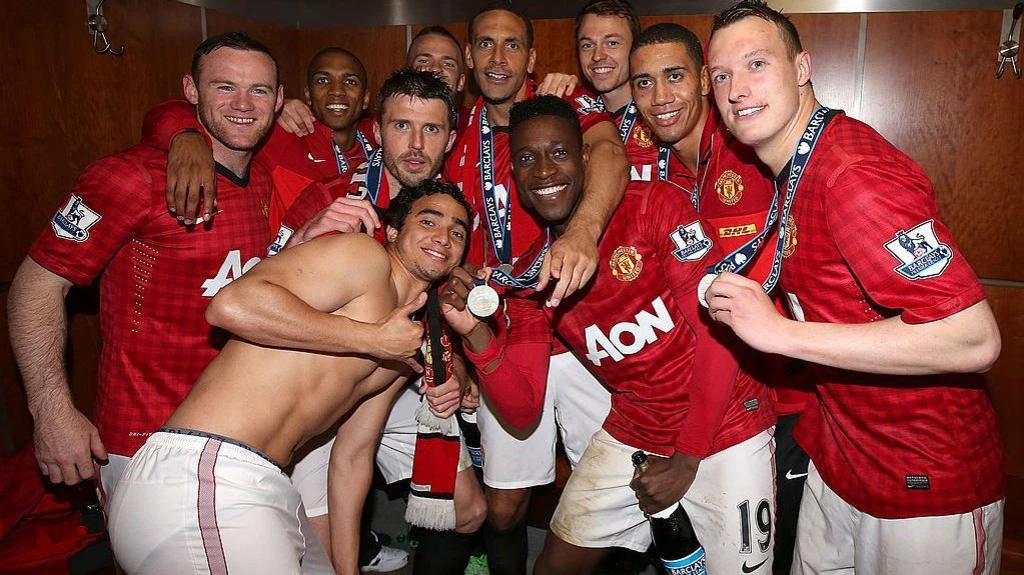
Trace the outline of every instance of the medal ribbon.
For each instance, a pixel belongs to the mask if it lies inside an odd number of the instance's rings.
[[[531,263],[519,275],[514,275],[508,271],[499,267],[492,268],[492,272],[489,280],[494,283],[508,288],[517,289],[535,289],[537,285],[544,258],[549,250],[550,244],[550,229],[546,230],[543,245]]]
[[[346,173],[350,170],[350,165],[339,146],[336,142],[332,142],[339,174]],[[374,150],[360,130],[356,129],[355,137],[363,149],[366,158],[368,161]]]
[[[781,270],[788,219],[796,192],[804,171],[809,162],[818,141],[826,126],[840,111],[819,106],[813,113],[803,134],[796,144],[790,163],[790,169],[780,216],[778,206],[780,193],[777,183],[772,199],[764,227],[755,237],[735,250],[718,263],[707,268],[708,273],[718,274],[727,271],[739,273],[753,260],[768,234],[778,220],[779,229],[771,272],[761,285],[767,294],[775,287],[781,274]]]
[[[504,218],[500,216],[494,173],[494,142],[493,131],[488,123],[486,106],[481,105],[478,125],[480,133],[479,151],[480,165],[481,191],[484,202],[486,219],[495,256],[501,264],[511,263],[511,206],[509,201],[506,207],[506,213]],[[506,190],[509,194],[512,190]]]
[[[379,148],[370,154],[366,180],[366,186],[369,199],[374,205],[378,205],[377,202],[383,177],[384,162],[383,161],[382,149]]]
[[[638,115],[638,110],[633,99],[630,99],[618,123],[619,136],[621,141],[626,144],[634,126]],[[598,101],[604,106],[603,98],[599,97]]]

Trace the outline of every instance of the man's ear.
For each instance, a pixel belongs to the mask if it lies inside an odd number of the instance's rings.
[[[708,66],[704,65],[701,70],[700,77],[700,83],[701,95],[705,97],[709,96],[711,92],[710,75]]]
[[[183,84],[183,91],[186,99],[193,105],[198,105],[198,91],[194,79],[190,74],[184,75],[182,80]]]
[[[811,66],[811,58],[808,52],[802,52],[797,56],[798,86],[803,87],[811,80],[812,67]]]
[[[378,146],[378,147],[382,145],[381,128],[378,120],[374,118],[373,125],[373,132],[374,138]]]
[[[534,72],[536,57],[536,50],[532,47],[529,52],[527,71],[528,74],[532,74]]]
[[[456,83],[455,93],[461,95],[465,86],[466,79],[466,75],[464,71],[460,73],[460,74]],[[456,99],[461,99],[460,97]]]
[[[360,112],[361,113],[365,112],[369,105],[370,101],[370,95],[369,91],[365,91],[364,96],[362,100],[362,106]]]
[[[398,230],[391,226],[385,226],[385,232],[386,238],[388,243],[392,243],[397,239],[399,232]]]
[[[450,152],[457,138],[457,133],[454,129],[450,131],[449,138],[448,142],[445,149],[445,155]]]
[[[471,70],[474,69],[474,64],[472,56],[471,48],[470,43],[472,40],[470,39],[467,43],[464,48],[464,52],[466,68]]]
[[[312,104],[311,95],[308,86],[304,89],[304,96],[306,105],[312,108]]]
[[[274,109],[275,115],[279,113],[282,109],[285,101],[284,92],[284,88],[283,84],[279,84],[277,89],[275,111]]]
[[[589,144],[585,143],[584,142],[581,153],[584,169],[589,164],[591,148]]]

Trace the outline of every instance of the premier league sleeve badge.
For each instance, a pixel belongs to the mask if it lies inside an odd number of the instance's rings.
[[[907,231],[901,229],[895,235],[894,239],[885,244],[885,248],[901,263],[893,270],[908,279],[915,280],[936,277],[942,274],[952,259],[953,254],[949,246],[940,242],[937,237],[934,230],[934,220],[930,219]]]

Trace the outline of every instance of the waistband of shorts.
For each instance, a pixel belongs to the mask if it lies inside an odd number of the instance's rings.
[[[233,458],[263,466],[270,465],[276,470],[282,471],[280,466],[263,451],[238,440],[208,432],[186,428],[162,427],[151,437],[157,437],[157,434],[164,434],[158,441],[182,444],[198,445],[203,440],[211,440],[226,444],[229,449],[230,454]],[[196,438],[190,442],[188,438]]]

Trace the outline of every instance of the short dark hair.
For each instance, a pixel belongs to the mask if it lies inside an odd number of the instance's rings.
[[[230,32],[211,37],[204,41],[195,49],[191,66],[191,76],[197,84],[203,58],[214,51],[221,48],[230,48],[238,50],[259,52],[267,55],[272,61],[274,65],[275,85],[278,84],[279,68],[277,60],[266,45],[241,32]]]
[[[505,11],[514,15],[524,23],[526,34],[525,42],[527,50],[533,47],[534,33],[532,23],[529,17],[510,2],[498,0],[499,1],[490,2],[478,11],[469,19],[467,27],[467,37],[469,42],[472,43],[475,37],[474,24],[476,19],[483,14],[494,11]]]
[[[747,17],[757,17],[776,25],[780,32],[787,49],[787,55],[792,58],[804,50],[797,30],[789,18],[778,11],[768,6],[764,0],[742,0],[721,12],[714,17],[711,34],[712,36],[717,31]]]
[[[388,207],[381,216],[384,224],[400,231],[411,210],[413,203],[422,197],[441,194],[450,196],[466,210],[467,217],[466,221],[469,226],[474,214],[473,209],[459,188],[451,183],[436,179],[426,179],[416,186],[410,187],[403,187],[397,195],[391,199]],[[469,234],[467,229],[467,239]]]
[[[600,16],[617,16],[623,18],[627,21],[632,37],[633,42],[637,39],[641,31],[638,15],[635,9],[628,0],[591,0],[581,8],[575,19],[574,30],[574,37],[578,38],[580,26],[584,17],[589,14]]]
[[[561,98],[550,95],[536,96],[514,104],[510,112],[509,131],[513,134],[521,124],[531,119],[545,116],[556,117],[567,121],[571,126],[578,143],[582,145],[583,137],[578,114],[570,104]]]
[[[461,49],[461,43],[446,27],[439,25],[433,25],[422,29],[414,36],[411,43],[424,36],[431,35],[436,35],[444,37],[451,40],[457,47]]]
[[[428,71],[417,71],[411,68],[405,67],[394,72],[384,82],[378,92],[376,103],[376,113],[378,122],[382,122],[384,103],[391,96],[402,95],[426,100],[431,99],[439,99],[446,105],[448,112],[449,130],[455,130],[458,113],[453,93],[447,84],[438,74]]]
[[[340,47],[330,46],[319,50],[311,59],[307,67],[307,72],[306,77],[307,83],[311,82],[313,76],[317,71],[314,65],[321,57],[330,54],[335,54],[347,56],[355,62],[360,80],[365,88],[367,81],[367,76],[365,68],[363,64],[355,54],[348,50]]]
[[[704,65],[704,54],[700,41],[692,31],[680,25],[672,23],[659,23],[650,26],[643,30],[638,38],[634,39],[630,54],[633,54],[638,48],[651,45],[678,43],[684,45],[688,53],[698,68]]]

